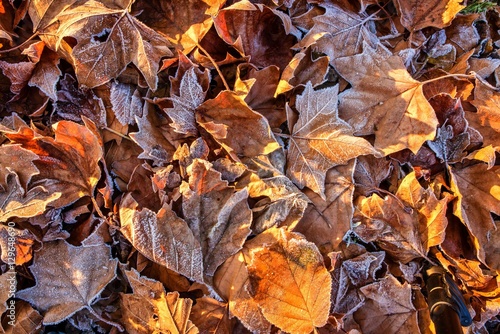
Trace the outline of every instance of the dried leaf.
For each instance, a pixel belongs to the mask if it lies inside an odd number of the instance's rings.
[[[375,134],[375,148],[380,150],[386,155],[408,148],[415,154],[426,140],[433,140],[438,123],[434,111],[422,93],[422,83],[413,79],[407,71],[399,57],[393,55],[380,45],[375,50],[365,44],[362,54],[335,60],[335,65],[340,74],[354,87],[340,95],[339,116],[346,121],[355,129],[354,134],[363,135]]]
[[[28,85],[33,86],[38,88],[47,96],[54,101],[58,100],[56,90],[57,84],[62,73],[58,66],[60,62],[59,56],[54,52],[47,48],[44,48],[41,60],[37,63],[29,80]]]
[[[364,332],[377,334],[414,333],[420,333],[417,318],[417,311],[412,303],[412,290],[410,284],[406,283],[402,284],[392,275],[389,275],[378,282],[362,287],[361,291],[367,299],[363,307],[358,310],[354,313],[354,318]]]
[[[372,146],[365,139],[353,136],[351,126],[338,117],[337,106],[337,100],[338,86],[317,91],[313,90],[312,85],[308,83],[303,94],[297,98],[297,107],[300,113],[298,121],[293,126],[287,157],[287,176],[295,182],[300,189],[306,186],[321,196],[325,200],[325,175],[327,170],[337,165],[346,164],[350,159],[375,152]]]
[[[137,203],[129,193],[122,200],[120,204],[120,211],[121,231],[130,242],[137,249],[148,258],[195,281],[203,282],[203,261],[200,243],[194,237],[186,222],[180,218],[168,207],[164,206],[156,213],[147,208],[138,211]]]
[[[305,240],[298,234],[287,232],[283,229],[279,229],[275,235],[276,241],[261,248],[253,250],[253,258],[248,270],[251,287],[250,291],[253,297],[260,307],[266,319],[284,331],[308,334],[316,327],[320,327],[326,324],[330,306],[331,277],[324,266],[322,257],[315,245]],[[275,268],[273,271],[268,268]]]
[[[127,294],[121,293],[121,307],[123,311],[122,320],[127,332],[133,334],[144,334],[156,332],[169,332],[173,334],[195,334],[200,332],[198,330],[189,319],[192,303],[191,299],[185,298],[179,298],[179,292],[171,292],[166,294],[163,286],[160,282],[141,276],[134,268],[130,271],[125,271],[126,276],[133,290],[133,294]]]
[[[255,112],[244,102],[243,98],[230,91],[223,91],[214,99],[208,100],[198,107],[196,111],[196,121],[200,125],[229,153],[234,160],[239,161],[238,156],[254,157],[255,156],[268,154],[278,149],[280,146],[276,141],[267,121],[263,116]]]
[[[110,259],[110,248],[105,244],[87,247],[76,247],[60,240],[55,242],[45,243],[42,249],[35,254],[34,263],[30,267],[37,282],[36,286],[16,292],[16,297],[28,301],[43,313],[45,325],[58,323],[66,319],[78,311],[86,308],[90,309],[98,296],[108,283],[115,278],[116,265],[118,261]]]
[[[248,189],[237,191],[228,185],[227,181],[222,181],[220,173],[214,170],[209,162],[199,159],[195,159],[192,165],[188,167],[189,183],[181,184],[181,192],[183,197],[182,208],[185,218],[194,235],[200,242],[203,254],[205,275],[212,276],[217,268],[229,257],[241,249],[246,238],[250,233],[250,226],[252,214],[247,202],[248,194]]]
[[[136,123],[135,117],[141,117],[142,113],[142,103],[140,93],[134,86],[118,82],[112,82],[110,92],[110,100],[112,105],[112,109],[118,121],[123,125],[131,124],[131,125]]]
[[[470,142],[470,135],[466,132],[462,133],[455,137],[453,134],[453,127],[450,125],[445,125],[437,129],[437,134],[436,138],[432,141],[427,142],[429,147],[435,152],[437,157],[442,161],[446,163],[452,163],[461,161],[465,155],[464,153],[465,149],[469,146]]]
[[[478,130],[483,136],[483,142],[484,146],[491,145],[496,148],[500,145],[500,92],[481,80],[476,80],[476,84],[474,92],[474,99],[471,103],[477,108],[477,114],[472,113],[468,113],[466,118],[470,121],[472,126]]]
[[[28,150],[21,147],[21,145],[5,145],[0,146],[0,186],[5,189],[7,185],[7,176],[12,173],[16,173],[21,186],[25,189],[28,187],[28,183],[34,175],[38,174],[39,170],[35,166],[34,162],[38,157],[38,155]]]
[[[401,24],[411,32],[432,26],[438,28],[443,28],[449,25],[454,18],[465,6],[461,4],[463,0],[445,0],[447,1],[436,0],[421,2],[414,0],[397,0],[396,3],[401,14]]]
[[[190,319],[198,328],[202,333],[225,334],[229,334],[234,333],[232,329],[231,323],[227,309],[227,304],[206,296],[197,299],[191,313]]]

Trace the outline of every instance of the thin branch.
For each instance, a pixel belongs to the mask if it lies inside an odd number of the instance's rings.
[[[19,45],[16,46],[12,48],[4,50],[0,50],[0,54],[7,53],[18,49],[22,47],[26,44],[31,41],[31,40],[39,35],[39,32],[36,32],[25,41]]]
[[[451,78],[458,78],[473,79],[477,76],[474,74],[468,74],[470,75],[464,74],[449,74],[443,76],[431,79],[421,82],[422,85],[433,82],[438,81],[442,79]]]
[[[128,140],[133,141],[130,137],[110,128],[106,126],[104,127],[103,128],[103,129],[108,131],[116,135]]]

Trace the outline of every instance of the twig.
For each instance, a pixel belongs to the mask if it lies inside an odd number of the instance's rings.
[[[204,48],[198,43],[196,43],[197,47],[202,51],[211,62],[214,66],[222,81],[224,85],[226,90],[230,90],[230,89],[221,71],[216,62]]]

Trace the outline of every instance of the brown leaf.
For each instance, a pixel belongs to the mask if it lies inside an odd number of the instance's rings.
[[[163,35],[148,27],[129,13],[128,2],[108,4],[91,0],[68,7],[58,8],[60,12],[54,15],[60,24],[46,27],[40,31],[42,39],[49,45],[59,51],[63,37],[69,36],[77,39],[77,44],[71,49],[71,56],[75,67],[75,71],[80,84],[92,88],[99,86],[118,76],[126,67],[129,63],[133,63],[145,78],[148,85],[152,90],[156,90],[158,80],[156,75],[159,68],[159,61],[164,56],[173,56],[172,52],[167,47],[171,44]],[[108,59],[116,59],[110,63]]]
[[[200,243],[194,237],[186,222],[182,219],[176,216],[172,209],[165,205],[156,213],[147,208],[138,211],[137,203],[129,193],[122,200],[120,204],[120,211],[121,231],[134,247],[148,258],[195,281],[203,282],[203,261]]]
[[[28,262],[32,259],[32,254],[33,252],[32,247],[35,241],[35,236],[27,229],[21,229],[5,225],[0,225],[0,238],[1,258],[3,262],[8,264],[14,260],[14,265],[22,265]],[[14,256],[11,254],[14,252]]]
[[[8,326],[5,330],[5,334],[38,334],[43,332],[43,327],[42,322],[43,318],[38,311],[35,310],[30,304],[23,301],[16,301],[15,306],[15,321],[13,326]]]
[[[166,294],[163,286],[160,282],[141,276],[134,268],[130,271],[125,271],[126,276],[133,290],[133,294],[129,294],[121,293],[121,297],[122,321],[128,333],[135,334],[146,334],[156,332],[165,332],[175,334],[195,334],[200,332],[198,330],[189,319],[192,303],[191,299],[185,298],[179,298],[179,292],[171,292]]]
[[[380,45],[375,50],[365,44],[362,54],[335,60],[335,65],[340,74],[354,86],[340,95],[339,116],[350,124],[355,130],[354,134],[361,135],[375,134],[375,148],[380,150],[386,155],[408,148],[416,153],[425,141],[434,139],[437,121],[434,111],[424,96],[422,90],[422,84],[411,77],[404,66],[400,57],[394,56]]]
[[[69,121],[62,121],[53,125],[56,139],[39,135],[34,131],[26,126],[22,127],[16,132],[9,132],[4,135],[13,142],[21,144],[23,148],[27,149],[38,155],[39,159],[35,161],[35,165],[39,169],[40,173],[32,178],[32,184],[42,186],[51,195],[58,193],[65,194],[52,202],[51,206],[58,208],[71,204],[81,197],[93,195],[94,189],[101,176],[99,161],[103,154],[100,141],[89,128]]]
[[[29,86],[34,86],[38,88],[47,96],[54,101],[57,101],[56,87],[60,77],[62,73],[58,66],[60,62],[59,56],[54,52],[48,48],[44,47],[42,57],[33,70],[32,75],[28,83]],[[44,45],[43,41],[38,43]]]
[[[206,296],[204,296],[196,300],[196,303],[193,307],[191,312],[190,319],[198,328],[202,333],[221,334],[229,334],[234,333],[233,331],[231,322],[227,308],[227,304]]]
[[[22,88],[27,85],[31,77],[36,64],[31,62],[24,62],[10,63],[0,60],[0,70],[2,70],[3,74],[8,77],[11,82],[10,90],[13,94],[17,95],[21,93]]]
[[[116,265],[118,261],[110,259],[110,249],[105,243],[97,246],[79,247],[73,246],[60,240],[55,242],[45,243],[42,249],[35,254],[34,264],[30,266],[37,283],[34,287],[18,291],[15,297],[28,301],[43,313],[45,325],[59,323],[78,311],[86,308],[90,309],[98,296],[107,284],[115,278]]]
[[[112,105],[112,109],[118,121],[123,125],[131,124],[130,125],[137,123],[135,117],[142,117],[142,105],[141,96],[138,90],[132,85],[113,81],[111,84],[110,95],[110,101]]]
[[[205,99],[206,93],[198,82],[198,79],[195,71],[195,67],[192,67],[183,74],[180,84],[180,96],[172,95],[170,98],[173,104],[173,108],[165,108],[164,110],[172,121],[171,125],[176,132],[192,136],[196,136],[198,134],[198,130],[196,126],[195,113],[195,109],[202,104]],[[204,71],[205,76],[209,77],[208,70]]]
[[[168,40],[186,55],[190,53],[198,44],[213,25],[213,18],[225,1],[219,0],[184,0],[172,2],[166,2],[159,0],[151,1],[136,1],[132,7],[133,11],[142,12],[136,17],[141,21],[153,29],[166,35]]]
[[[19,178],[20,184],[24,189],[27,189],[28,183],[34,175],[38,174],[39,172],[33,161],[39,157],[34,153],[21,147],[21,145],[2,145],[0,148],[0,186],[5,189],[7,185],[7,176],[13,172],[15,172]]]
[[[378,282],[362,287],[361,291],[367,299],[363,307],[358,310],[354,313],[354,318],[361,327],[362,331],[367,333],[382,334],[411,333],[420,333],[417,318],[417,311],[412,303],[412,287],[407,283],[401,284],[394,276],[389,275]]]
[[[476,82],[474,93],[474,99],[472,103],[477,109],[477,114],[471,113],[467,113],[466,118],[471,122],[471,126],[475,128],[483,135],[483,146],[493,145],[493,147],[498,148],[500,141],[500,92],[488,84],[478,79]]]
[[[435,0],[423,2],[415,0],[397,0],[396,4],[401,14],[401,24],[411,32],[429,27],[443,28],[451,24],[451,22],[454,18],[465,6],[461,4],[463,0],[445,0],[447,1]]]
[[[276,65],[282,70],[292,58],[292,53],[291,48],[295,41],[295,37],[286,33],[281,20],[269,7],[258,4],[254,5],[248,2],[234,5],[221,10],[214,19],[214,24],[218,34],[225,42],[231,45],[243,55],[250,56],[250,63],[262,68],[272,65]],[[273,30],[268,28],[273,26]]]
[[[307,334],[313,331],[315,327],[320,327],[326,324],[330,306],[331,277],[324,266],[322,257],[315,245],[307,241],[298,234],[288,232],[283,229],[278,229],[273,243],[253,250],[253,258],[248,270],[251,287],[250,292],[262,311],[266,319],[284,331]]]
[[[253,157],[259,155],[264,155],[280,148],[271,131],[269,124],[265,118],[251,109],[245,102],[243,98],[230,91],[223,91],[214,99],[208,100],[199,106],[196,111],[196,121],[200,125],[227,151],[235,161],[239,160],[238,156]]]
[[[356,191],[361,192],[365,197],[376,190],[384,180],[388,178],[393,168],[391,161],[386,158],[377,158],[370,155],[368,156],[362,156],[357,158],[355,169],[353,177],[356,185]]]
[[[487,261],[491,255],[486,253],[484,247],[490,242],[489,239],[491,233],[496,230],[496,225],[492,219],[491,212],[500,215],[500,166],[496,166],[488,170],[486,164],[481,163],[462,169],[453,169],[451,172],[451,188],[457,199],[454,205],[454,213],[462,221],[473,236],[474,245],[477,251],[477,255],[480,261],[484,262],[495,269],[500,268],[500,264]]]
[[[227,181],[222,181],[220,173],[214,170],[209,162],[199,159],[195,159],[192,165],[188,166],[189,183],[184,182],[180,189],[183,198],[182,209],[185,218],[195,237],[201,243],[204,263],[204,271],[206,275],[213,276],[216,270],[226,259],[240,250],[250,232],[252,213],[247,203],[248,189],[237,191],[228,185]]]
[[[18,175],[14,173],[6,174],[5,182],[7,183],[4,191],[0,193],[0,222],[5,222],[12,217],[18,217],[27,218],[36,216],[43,213],[45,211],[48,204],[52,204],[62,196],[62,192],[54,192],[50,193],[44,186],[37,186],[33,187],[26,192],[20,183]]]
[[[301,233],[305,236],[307,240],[315,243],[319,248],[324,257],[331,252],[340,250],[340,246],[346,233],[350,230],[354,208],[352,202],[354,187],[353,180],[354,160],[353,160],[345,166],[338,166],[331,169],[327,172],[325,180],[325,200],[315,193],[309,190],[305,190],[305,193],[311,201],[302,218],[293,231]]]
[[[347,56],[352,56],[361,52],[363,47],[363,42],[375,48],[379,42],[377,37],[368,27],[370,21],[372,17],[365,14],[359,14],[342,8],[336,5],[325,6],[325,14],[313,17],[314,25],[304,38],[297,44],[302,47],[306,47],[312,45],[320,51],[328,55],[331,61],[337,58]]]
[[[337,165],[346,164],[350,159],[375,152],[369,142],[362,138],[353,136],[351,126],[338,117],[337,106],[337,101],[338,86],[315,91],[309,82],[303,94],[298,97],[296,105],[300,113],[298,121],[293,126],[287,157],[287,176],[302,189],[305,185],[325,199],[325,175],[327,170]]]

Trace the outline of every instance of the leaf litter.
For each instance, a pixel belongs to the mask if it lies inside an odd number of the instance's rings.
[[[299,0],[283,1],[213,0],[165,1],[125,0],[1,1],[0,30],[0,236],[1,332],[203,333],[433,333],[426,297],[425,269],[436,263],[448,271],[459,287],[474,320],[467,333],[494,333],[500,322],[500,259],[496,246],[500,240],[500,171],[498,157],[500,148],[499,7],[486,2],[450,0],[416,1],[389,0],[327,1]],[[16,295],[5,293],[12,273],[16,273]],[[7,306],[16,303],[16,323],[9,323]],[[14,235],[15,252],[11,252],[9,235]]]

